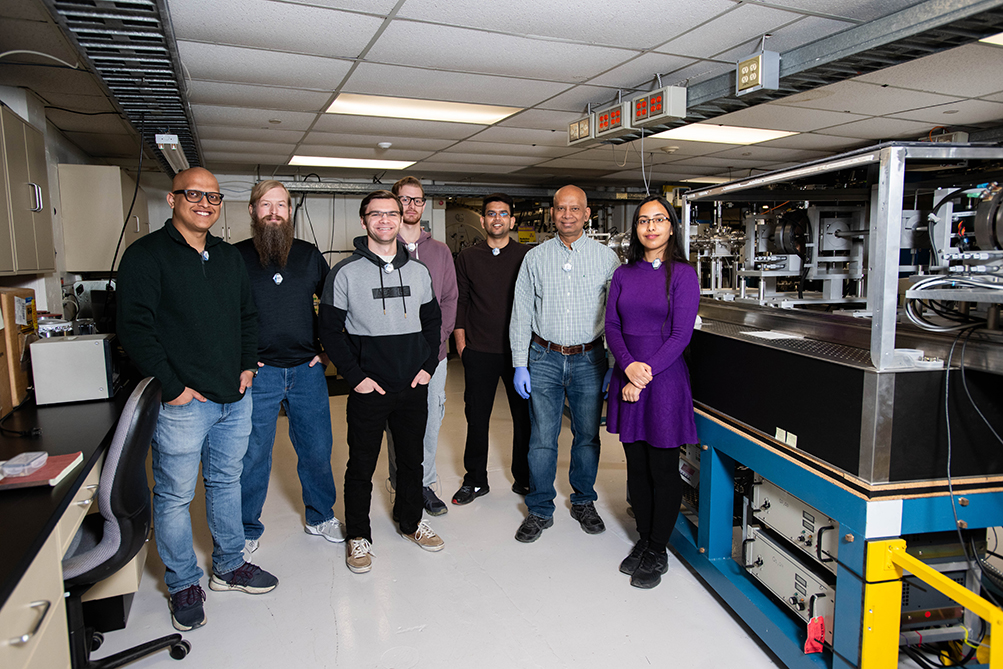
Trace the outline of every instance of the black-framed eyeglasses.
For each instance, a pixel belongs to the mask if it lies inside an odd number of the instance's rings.
[[[426,201],[426,197],[419,197],[397,196],[403,205],[408,205],[413,202],[415,205],[420,206],[424,205]]]
[[[209,192],[191,189],[171,191],[176,195],[184,195],[186,200],[191,203],[199,203],[204,197],[210,205],[220,205],[224,197],[223,193],[215,192]]]

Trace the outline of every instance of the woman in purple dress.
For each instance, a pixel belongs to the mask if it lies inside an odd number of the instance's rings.
[[[653,589],[667,570],[666,549],[679,512],[683,487],[678,470],[678,446],[697,441],[688,371],[682,355],[691,338],[700,298],[698,276],[683,254],[679,221],[670,204],[660,196],[651,196],[642,201],[634,214],[628,251],[628,263],[614,271],[609,291],[605,321],[606,340],[615,359],[608,397],[607,431],[618,435],[626,453],[628,490],[640,539],[620,565],[620,571],[631,575],[631,586]]]

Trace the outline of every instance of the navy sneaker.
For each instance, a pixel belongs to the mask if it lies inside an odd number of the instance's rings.
[[[445,504],[441,501],[430,487],[423,487],[423,505],[426,512],[432,516],[439,516],[447,513],[448,509]]]
[[[269,592],[277,586],[278,580],[275,576],[257,566],[245,561],[242,566],[228,573],[220,575],[213,573],[208,586],[215,591],[223,591],[234,590],[252,594],[261,594]]]
[[[170,596],[169,606],[172,614],[172,624],[178,631],[188,631],[203,626],[207,620],[203,606],[206,596],[200,585],[197,583]]]

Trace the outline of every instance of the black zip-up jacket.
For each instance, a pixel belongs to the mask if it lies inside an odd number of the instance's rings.
[[[369,250],[366,235],[355,238],[353,255],[337,264],[328,275],[319,308],[320,338],[326,353],[353,389],[368,376],[388,392],[398,392],[408,387],[421,369],[433,375],[438,363],[439,335],[441,324],[441,312],[432,287],[430,274],[425,264],[409,258],[406,247],[398,241],[396,257],[389,264]]]
[[[163,227],[136,241],[124,252],[117,275],[118,335],[124,348],[143,374],[161,380],[163,402],[177,398],[188,386],[216,403],[234,403],[243,397],[239,390],[241,371],[257,368],[257,312],[252,299],[246,267],[240,254],[235,248],[208,233],[206,239],[207,260],[187,242],[169,219]]]

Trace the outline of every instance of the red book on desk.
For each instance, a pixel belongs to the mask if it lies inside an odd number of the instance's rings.
[[[82,451],[63,455],[48,456],[46,463],[36,471],[26,476],[0,478],[0,490],[39,486],[55,486],[83,461]]]

